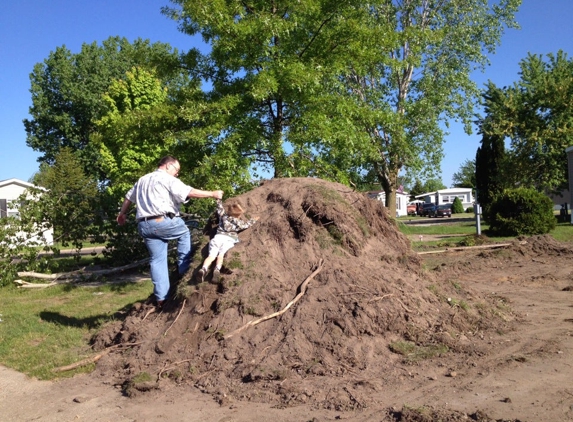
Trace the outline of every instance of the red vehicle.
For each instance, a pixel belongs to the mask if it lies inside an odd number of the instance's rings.
[[[444,204],[438,206],[431,210],[429,214],[427,215],[430,217],[450,217],[452,216],[451,209],[451,204]]]

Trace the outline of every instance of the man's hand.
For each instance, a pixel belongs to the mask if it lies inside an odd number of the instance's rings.
[[[119,226],[125,225],[127,216],[125,214],[121,213],[117,216],[116,220]]]
[[[214,190],[216,191],[212,191],[213,195],[213,198],[220,199],[222,199],[224,192],[221,190]]]

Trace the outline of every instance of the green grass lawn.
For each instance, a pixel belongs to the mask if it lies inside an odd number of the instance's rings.
[[[467,214],[461,214],[462,221],[456,222],[449,222],[449,219],[429,219],[426,217],[403,217],[397,219],[398,228],[404,234],[410,236],[427,235],[440,236],[444,236],[444,240],[426,241],[412,241],[412,246],[414,250],[423,250],[434,247],[439,247],[468,246],[468,238],[477,234],[475,218]],[[567,242],[573,242],[573,226],[568,222],[559,222],[554,230],[548,233],[558,241]],[[496,237],[489,233],[489,225],[484,223],[482,219],[480,225],[483,241],[488,242],[503,242],[512,240],[512,237]],[[413,221],[420,221],[425,219],[429,224],[412,224]],[[456,213],[451,219],[460,219]]]
[[[64,284],[43,289],[18,289],[14,287],[7,287],[0,289],[2,299],[0,307],[0,363],[31,376],[41,379],[52,379],[58,376],[70,376],[76,373],[93,370],[93,365],[57,374],[52,369],[79,361],[94,354],[89,345],[90,338],[103,325],[119,317],[136,302],[145,300],[152,291],[151,281],[141,283],[110,284],[100,287],[81,287]]]

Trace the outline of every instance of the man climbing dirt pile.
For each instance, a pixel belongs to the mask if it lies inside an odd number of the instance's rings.
[[[257,224],[240,235],[240,242],[227,255],[221,276],[225,289],[208,282],[197,284],[191,276],[190,286],[178,286],[183,293],[169,299],[161,311],[151,313],[150,305],[136,304],[127,318],[103,329],[94,340],[95,350],[112,350],[98,361],[96,375],[124,385],[127,394],[134,395],[150,389],[159,390],[175,384],[194,386],[224,402],[230,400],[247,400],[289,406],[305,403],[320,408],[344,411],[368,408],[377,402],[377,397],[408,381],[413,367],[422,368],[427,365],[447,365],[454,355],[469,361],[488,354],[492,347],[485,333],[511,331],[520,317],[501,304],[499,298],[482,294],[457,284],[445,273],[425,270],[406,237],[401,234],[381,203],[340,184],[309,178],[271,179],[250,192],[235,198],[252,215],[261,216]],[[191,272],[196,272],[204,257],[199,250],[194,257]]]

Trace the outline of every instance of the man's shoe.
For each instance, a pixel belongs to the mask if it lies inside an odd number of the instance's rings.
[[[164,302],[166,301],[162,300],[158,300],[156,306],[157,310],[161,311],[163,308]]]
[[[200,283],[204,282],[204,279],[206,271],[202,268],[197,272],[197,281]]]
[[[213,272],[212,281],[215,284],[219,283],[220,277],[220,270],[216,268],[215,269]]]

